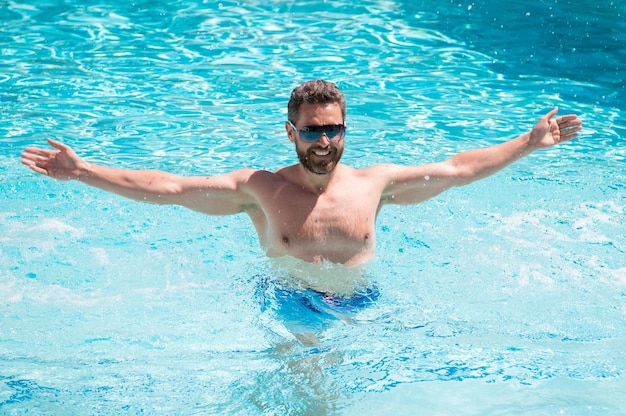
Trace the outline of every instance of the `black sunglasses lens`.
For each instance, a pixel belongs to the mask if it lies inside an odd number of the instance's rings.
[[[318,140],[322,134],[326,134],[329,139],[339,139],[343,137],[345,130],[345,126],[341,124],[335,125],[311,126],[306,126],[299,130],[300,137],[303,141],[310,142],[314,142]]]
[[[339,135],[343,132],[343,128],[339,126],[332,126],[325,130],[324,129],[324,133],[326,133],[327,137],[330,139],[334,138]]]
[[[317,131],[310,131],[300,130],[299,133],[300,137],[303,141],[310,142],[314,142],[318,140],[322,133]]]

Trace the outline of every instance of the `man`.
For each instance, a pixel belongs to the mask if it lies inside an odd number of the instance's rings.
[[[311,264],[327,262],[349,266],[362,265],[373,256],[375,245],[375,220],[380,209],[387,204],[417,204],[453,187],[465,185],[493,174],[515,161],[536,150],[575,138],[583,126],[575,114],[556,117],[557,107],[541,118],[532,130],[512,140],[486,148],[461,153],[443,162],[409,167],[390,164],[382,164],[358,170],[339,163],[344,147],[346,111],[345,100],[340,90],[332,83],[320,80],[306,82],[293,90],[288,106],[288,120],[284,125],[289,139],[295,146],[300,163],[273,172],[244,168],[221,176],[207,177],[184,177],[160,171],[125,170],[99,166],[85,162],[67,145],[53,140],[47,140],[54,150],[27,148],[22,155],[22,162],[36,172],[61,180],[72,179],[140,201],[179,205],[211,215],[246,213],[252,221],[268,256],[276,258],[296,258],[303,261],[301,268],[311,267],[313,271],[302,273],[305,286],[324,292],[346,292],[345,288],[336,284],[336,272],[324,277]]]

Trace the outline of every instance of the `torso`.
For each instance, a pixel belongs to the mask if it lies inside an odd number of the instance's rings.
[[[295,174],[297,167],[289,167],[275,173],[258,171],[259,178],[252,176],[249,183],[259,205],[246,210],[255,226],[262,244],[270,257],[291,256],[311,263],[328,262],[354,265],[363,263],[372,256],[375,246],[375,218],[380,205],[380,197],[385,183],[377,184],[375,180],[350,167],[339,165],[336,178],[322,193],[315,193],[299,184]]]

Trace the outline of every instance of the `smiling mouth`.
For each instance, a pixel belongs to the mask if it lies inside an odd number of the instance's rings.
[[[311,153],[317,156],[323,157],[328,156],[331,154],[331,150],[329,149],[315,149],[317,150],[312,150]]]

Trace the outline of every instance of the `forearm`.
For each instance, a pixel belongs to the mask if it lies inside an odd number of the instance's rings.
[[[557,107],[541,117],[532,130],[514,139],[486,148],[463,152],[442,162],[408,168],[397,166],[383,166],[377,169],[377,175],[387,179],[387,184],[382,196],[382,201],[386,203],[405,204],[412,204],[424,201],[452,187],[465,185],[494,174],[514,162],[530,154],[535,150],[547,148],[559,143],[576,138],[583,125],[576,115],[569,115],[553,118],[557,113]]]
[[[494,174],[512,163],[526,156],[535,150],[530,142],[530,133],[526,133],[512,140],[485,148],[463,152],[448,159],[447,163],[451,164],[456,169],[457,175],[455,185],[460,186],[476,181]]]
[[[179,186],[176,180],[177,176],[166,172],[145,170],[131,170],[111,168],[88,163],[85,162],[80,169],[76,179],[91,186],[135,200],[140,201],[164,204],[170,202],[167,196],[175,194],[180,191]]]
[[[242,212],[243,207],[250,206],[255,200],[251,193],[240,190],[241,185],[247,183],[256,170],[246,169],[219,176],[181,176],[161,171],[151,170],[131,170],[105,167],[89,163],[81,159],[69,146],[48,138],[48,142],[54,149],[42,149],[28,146],[22,154],[22,163],[38,173],[60,180],[78,180],[87,184],[134,200],[162,204],[172,204],[184,206],[197,211],[215,215],[233,214]]]

